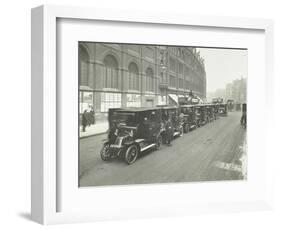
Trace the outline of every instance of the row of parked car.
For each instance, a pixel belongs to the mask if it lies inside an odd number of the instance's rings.
[[[183,105],[178,107],[174,106],[159,106],[151,108],[127,108],[109,109],[108,117],[109,125],[108,137],[105,141],[100,154],[102,160],[107,161],[117,157],[124,159],[127,164],[131,164],[135,162],[141,152],[151,149],[159,149],[162,144],[167,131],[165,127],[168,121],[172,124],[173,134],[174,137],[183,135],[183,134],[202,126],[219,118],[219,116],[227,116],[227,104],[198,104],[196,105]]]

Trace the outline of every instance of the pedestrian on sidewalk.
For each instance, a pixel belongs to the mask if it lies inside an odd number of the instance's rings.
[[[246,112],[247,108],[247,104],[245,103],[243,103],[242,106],[242,116],[240,122],[243,127],[246,128],[247,120],[247,113]]]
[[[91,125],[95,124],[95,112],[93,107],[91,107],[90,113],[91,121]]]
[[[82,131],[85,132],[86,130],[86,126],[88,125],[88,121],[87,110],[84,110],[83,114],[82,115]]]

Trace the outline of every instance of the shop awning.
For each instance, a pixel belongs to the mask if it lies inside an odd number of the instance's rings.
[[[201,105],[202,104],[205,102],[200,98],[200,97],[196,96],[196,97]]]
[[[171,98],[177,105],[178,103],[178,96],[174,94],[169,94],[169,98]]]

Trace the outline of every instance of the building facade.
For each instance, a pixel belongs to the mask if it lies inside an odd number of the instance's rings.
[[[204,100],[206,97],[206,76],[204,62],[195,48],[185,47],[157,46],[102,43],[85,42],[79,42],[79,65],[80,113],[92,106],[97,114],[102,114],[107,112],[109,108],[128,107],[150,107],[162,104],[167,104],[178,103],[179,98],[184,97],[191,92]]]
[[[218,89],[214,92],[209,92],[208,95],[208,101],[212,101],[213,98],[222,98],[225,103],[228,100],[234,100],[236,104],[237,103],[247,103],[247,79],[242,77],[240,79],[238,78],[234,80],[230,83],[226,84],[225,88],[219,89]]]
[[[225,88],[224,96],[225,100],[231,99],[238,103],[246,103],[247,101],[247,83],[246,78],[242,78],[242,77],[239,79],[233,80],[232,83],[227,84]]]

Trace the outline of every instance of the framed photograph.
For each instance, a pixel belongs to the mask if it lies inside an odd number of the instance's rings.
[[[273,122],[270,111],[274,110],[273,90],[273,24],[271,20],[165,14],[157,12],[131,12],[47,5],[32,9],[32,219],[43,224],[49,224],[118,219],[157,217],[203,213],[263,210],[272,208],[272,148]]]

